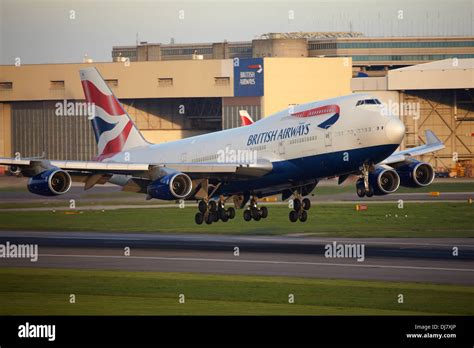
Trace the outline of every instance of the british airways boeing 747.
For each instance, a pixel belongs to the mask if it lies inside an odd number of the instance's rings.
[[[267,196],[281,194],[283,200],[293,198],[293,208],[288,215],[291,222],[306,221],[311,204],[307,196],[313,191],[320,180],[330,177],[339,177],[339,184],[352,175],[358,176],[356,191],[359,197],[391,194],[401,186],[417,188],[431,184],[434,178],[434,170],[430,164],[418,161],[413,157],[443,149],[444,145],[432,132],[427,131],[424,145],[396,152],[405,134],[405,126],[398,118],[385,113],[379,100],[369,95],[356,94],[294,106],[255,122],[246,122],[246,126],[159,144],[151,144],[145,140],[129,116],[95,68],[80,69],[80,77],[87,102],[93,104],[95,112],[91,120],[98,147],[98,156],[90,161],[65,161],[37,159],[0,158],[0,163],[29,177],[28,188],[31,193],[47,196],[66,194],[74,181],[83,182],[86,190],[98,184],[111,183],[122,186],[123,190],[146,194],[147,199],[174,200],[191,200],[199,202],[195,220],[197,224],[227,221],[235,217],[235,208],[242,208],[245,221],[267,218],[268,208],[258,206],[258,199]],[[230,200],[234,207],[225,207]]]

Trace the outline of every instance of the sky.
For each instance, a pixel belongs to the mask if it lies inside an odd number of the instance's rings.
[[[238,41],[249,41],[264,33],[275,32],[320,31],[356,31],[368,36],[473,36],[473,0],[467,0],[314,0],[310,1],[254,0],[189,0],[185,1],[143,0],[0,0],[0,65],[14,64],[18,57],[22,64],[57,63],[81,62],[85,54],[96,61],[111,61],[112,46],[135,45],[137,40],[158,43],[170,43],[171,38],[176,43]]]

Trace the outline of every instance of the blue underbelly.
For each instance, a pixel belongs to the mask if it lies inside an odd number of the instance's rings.
[[[222,194],[226,195],[247,192],[256,191],[274,186],[283,185],[292,182],[305,181],[313,179],[318,179],[341,175],[357,171],[362,164],[366,162],[370,162],[377,163],[382,161],[393,153],[399,145],[394,144],[369,147],[347,150],[304,157],[281,161],[273,162],[273,171],[260,178],[235,181],[223,184],[220,190],[215,194]]]

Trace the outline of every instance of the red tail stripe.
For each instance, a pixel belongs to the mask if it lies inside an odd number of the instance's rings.
[[[84,92],[87,102],[92,103],[100,107],[104,110],[110,115],[115,116],[119,116],[125,114],[124,109],[113,95],[106,95],[101,92],[91,81],[87,80],[83,80],[82,83]]]
[[[124,128],[120,134],[115,138],[109,141],[104,148],[103,152],[100,156],[117,153],[121,151],[127,140],[133,125],[131,121],[129,121]]]

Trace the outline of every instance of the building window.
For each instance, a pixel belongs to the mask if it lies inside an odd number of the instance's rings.
[[[65,81],[63,80],[52,80],[54,81],[50,81],[50,89],[64,89],[65,87]]]
[[[13,86],[13,82],[0,82],[0,90],[12,90]]]
[[[118,86],[118,80],[116,79],[109,79],[105,80],[106,84],[111,88],[117,88]]]
[[[215,77],[215,85],[222,86],[226,86],[230,84],[230,78],[228,77]]]
[[[172,87],[173,85],[173,78],[158,78],[158,86],[161,87]]]

